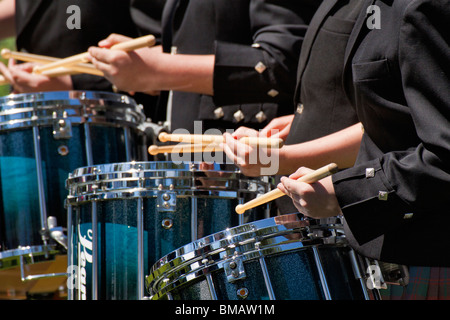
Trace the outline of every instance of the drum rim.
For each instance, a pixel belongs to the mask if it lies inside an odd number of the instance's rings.
[[[38,257],[47,256],[49,257],[63,253],[58,249],[56,245],[35,245],[33,246],[25,246],[3,251],[0,252],[0,270],[4,270],[15,267],[20,266],[20,258],[23,257],[35,259]],[[41,261],[47,261],[52,259],[46,258]]]
[[[120,101],[131,104],[136,105],[135,99],[129,96],[124,94],[105,91],[85,90],[60,90],[56,91],[47,91],[27,93],[23,93],[11,94],[6,96],[0,97],[0,105],[8,104],[12,101],[17,101],[19,102],[25,100],[26,102],[45,101],[62,100],[60,99],[79,101],[77,100],[88,101],[93,100],[104,99]]]
[[[180,171],[200,171],[198,172],[209,171],[213,172],[218,171],[240,173],[239,168],[233,164],[226,164],[226,166],[234,170],[226,169],[221,169],[222,164],[216,163],[211,164],[214,169],[202,169],[198,167],[203,163],[194,161],[188,162],[160,161],[130,161],[128,162],[121,162],[98,164],[89,166],[85,166],[74,169],[70,174],[71,179],[72,178],[83,176],[97,175],[98,168],[101,168],[100,173],[107,169],[113,168],[112,172],[132,171],[137,172],[144,170],[164,171],[169,169],[173,171],[179,170]]]
[[[243,261],[249,261],[279,253],[308,248],[312,246],[324,245],[322,239],[311,236],[313,229],[324,228],[320,222],[300,219],[298,214],[290,214],[284,216],[298,217],[299,220],[288,227],[282,223],[277,225],[277,217],[260,220],[224,230],[190,243],[175,250],[158,260],[152,267],[146,279],[147,290],[152,291],[152,296],[159,297],[180,286],[201,277],[206,273],[210,273],[224,268],[225,265],[234,259],[239,259]],[[236,255],[225,255],[227,248],[219,243],[229,237],[229,246],[237,245],[241,248],[247,245],[253,246],[253,250],[245,251]],[[329,228],[336,228],[337,232],[335,246],[346,243],[342,225],[339,221],[335,224],[325,224]],[[207,265],[199,264],[201,260],[205,260],[214,255],[220,255],[219,259],[213,261]],[[302,236],[296,240],[275,239],[290,234],[294,234]],[[276,242],[256,245],[256,244],[267,239]],[[163,287],[159,288],[162,281],[164,283]],[[253,242],[251,237],[253,234]]]
[[[67,204],[74,204],[88,201],[124,198],[155,197],[164,192],[175,193],[179,196],[192,196],[230,198],[241,197],[245,194],[263,193],[269,191],[271,183],[261,178],[245,177],[235,165],[229,165],[222,169],[220,164],[216,164],[210,169],[200,169],[201,162],[177,163],[169,161],[131,161],[82,167],[74,170],[66,181],[66,188],[69,192],[67,199]],[[214,181],[215,185],[202,186],[195,183],[203,181]],[[216,177],[207,177],[205,173],[225,174],[228,176]]]
[[[55,121],[64,120],[68,120],[72,123],[76,124],[92,122],[98,124],[137,126],[143,124],[146,118],[142,105],[138,105],[134,99],[126,95],[102,91],[92,91],[73,90],[69,91],[57,91],[17,94],[13,94],[0,98],[0,129],[5,130],[18,129],[26,127],[53,125]],[[3,108],[6,106],[11,106],[11,108]]]

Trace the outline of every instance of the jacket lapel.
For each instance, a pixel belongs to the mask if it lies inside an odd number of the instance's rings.
[[[162,43],[163,51],[169,53],[171,52],[172,41],[173,35],[173,19],[180,0],[167,0],[165,4],[163,9],[161,21],[162,31]]]
[[[356,48],[355,46],[358,40],[362,33],[360,32],[365,25],[367,16],[366,9],[376,1],[370,0],[364,0],[365,2],[357,19],[349,38],[346,49],[345,53],[344,64],[344,71],[347,70],[347,65],[351,62],[350,59],[353,53]]]
[[[297,74],[297,78],[295,94],[295,100],[299,100],[298,99],[300,92],[300,88],[301,80],[303,73],[311,52],[312,46],[319,30],[325,20],[325,18],[331,10],[339,0],[325,0],[318,9],[315,14],[309,26],[305,37],[302,46],[298,69]]]

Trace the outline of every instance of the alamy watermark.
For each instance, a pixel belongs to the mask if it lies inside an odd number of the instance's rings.
[[[369,5],[366,10],[366,24],[367,28],[371,29],[381,29],[381,11],[379,6],[375,5]],[[66,21],[66,25],[68,29],[72,30],[77,29],[81,29],[81,10],[79,6],[75,5],[71,5],[67,7],[66,13],[70,15],[69,16]]]
[[[367,19],[366,20],[366,24],[367,28],[371,30],[376,29],[381,29],[381,11],[379,6],[375,5],[371,5],[367,7],[366,14]]]
[[[176,145],[175,150],[179,150],[181,152],[173,152],[171,155],[171,161],[177,164],[183,163],[196,162],[217,163],[236,164],[233,160],[228,157],[224,157],[222,152],[218,152],[215,143],[211,143],[203,152],[190,153],[186,152],[182,152],[184,143],[180,143]],[[250,146],[251,150],[244,159],[238,157],[241,161],[237,160],[237,165],[257,165],[261,167],[260,172],[261,175],[272,175],[279,171],[279,152],[268,152],[267,148],[260,146]],[[194,135],[224,135],[219,129],[208,129],[203,132],[202,123],[201,121],[194,121]],[[172,132],[172,134],[190,134],[188,130],[184,129],[177,129]],[[230,150],[235,154],[238,152],[237,148],[242,146],[235,145],[235,149]],[[226,132],[230,134],[234,133],[234,129],[227,129]],[[271,135],[278,133],[278,130],[272,130]]]
[[[75,5],[71,5],[67,7],[66,13],[71,15],[67,18],[66,23],[66,25],[69,30],[80,29],[81,29],[81,10],[79,6]]]

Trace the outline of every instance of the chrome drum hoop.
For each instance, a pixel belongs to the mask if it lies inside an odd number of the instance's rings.
[[[155,299],[159,299],[184,284],[224,268],[237,259],[243,262],[300,249],[304,249],[316,246],[347,246],[347,241],[343,231],[343,227],[339,219],[335,218],[324,223],[318,220],[305,220],[296,214],[291,214],[257,221],[228,229],[200,239],[178,249],[163,257],[151,268],[150,273],[146,278],[146,285],[151,297]]]
[[[25,128],[36,126],[50,126],[60,121],[67,121],[74,124],[89,123],[94,123],[115,126],[120,126],[137,127],[141,125],[145,122],[145,116],[142,106],[137,104],[134,99],[126,95],[105,92],[91,91],[77,91],[64,91],[44,92],[21,94],[13,94],[0,98],[0,130],[7,130]]]
[[[269,191],[272,184],[263,179],[246,177],[233,165],[226,165],[214,164],[212,168],[202,169],[202,163],[183,163],[177,164],[169,161],[137,162],[130,162],[106,164],[79,168],[71,173],[66,181],[66,186],[69,191],[66,203],[71,204],[95,200],[149,197],[156,197],[161,191],[168,190],[176,193],[178,197],[186,196],[232,198],[243,198],[247,195],[252,195]]]

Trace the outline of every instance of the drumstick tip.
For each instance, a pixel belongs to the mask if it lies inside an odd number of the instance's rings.
[[[158,139],[162,142],[167,142],[168,140],[166,139],[168,134],[166,132],[162,132],[158,135]]]
[[[158,154],[157,149],[159,148],[155,145],[151,145],[148,149],[149,154],[154,155]]]
[[[33,67],[33,69],[32,73],[36,74],[40,74],[43,72],[40,70],[40,66],[37,65]]]
[[[328,165],[328,169],[331,174],[333,174],[337,172],[338,172],[339,168],[338,170],[338,165],[335,163],[331,163]]]
[[[11,50],[10,50],[6,48],[5,48],[1,50],[1,54],[2,58],[7,59],[9,59],[11,56]]]
[[[244,206],[241,204],[240,204],[236,206],[235,209],[236,213],[241,214],[245,212]]]

